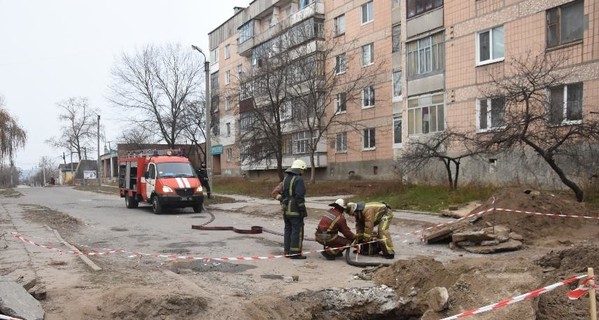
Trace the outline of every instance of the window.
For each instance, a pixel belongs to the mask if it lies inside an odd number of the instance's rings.
[[[293,110],[291,101],[287,101],[281,105],[279,117],[280,117],[280,121],[284,122],[285,121],[291,120],[293,116],[292,112]]]
[[[425,134],[435,132],[439,132],[445,130],[444,105],[444,96],[441,92],[440,94],[428,95],[408,99],[408,110],[407,115],[408,134]]]
[[[298,132],[293,134],[293,153],[296,154],[301,154],[306,153],[308,152],[309,140],[309,131],[301,131],[303,132]]]
[[[232,160],[232,150],[231,148],[227,148],[226,151],[226,160],[227,162],[231,162]]]
[[[346,93],[344,92],[342,93],[338,93],[336,96],[336,113],[342,113],[346,112]]]
[[[362,46],[362,66],[366,66],[370,65],[374,63],[374,45],[375,44],[372,43]]]
[[[344,52],[343,54],[337,55],[336,58],[336,63],[335,70],[336,74],[341,74],[346,72],[346,55]]]
[[[393,97],[395,98],[399,98],[402,96],[401,77],[401,71],[397,70],[398,71],[393,71],[392,77],[393,79]]]
[[[445,59],[444,36],[442,32],[434,35],[410,42],[406,44],[407,58],[407,74],[408,78],[415,78],[416,76],[434,72],[440,72],[444,70],[445,64]]]
[[[334,29],[335,35],[340,35],[345,33],[345,15],[341,15],[335,18],[334,19]]]
[[[253,117],[251,112],[242,112],[244,113],[240,113],[240,130],[243,131],[250,129],[252,125],[253,121]]]
[[[363,130],[363,149],[374,149],[376,146],[375,128],[368,128]]]
[[[546,12],[547,32],[547,47],[549,48],[558,46],[572,42],[582,40],[584,28],[584,4],[582,0],[571,2],[555,8],[550,9]]]
[[[218,63],[219,61],[219,49],[218,47],[210,51],[210,60],[212,64]]]
[[[374,107],[375,103],[375,92],[374,87],[370,86],[363,89],[362,100],[363,101],[362,106],[365,107]]]
[[[224,54],[225,59],[229,59],[231,55],[230,49],[230,45],[228,43],[225,47]]]
[[[300,0],[300,9],[302,9],[306,7],[315,1],[313,0]]]
[[[421,14],[425,12],[430,11],[439,7],[443,6],[443,0],[407,0],[407,19]]]
[[[226,123],[226,137],[230,137],[231,135],[231,123]]]
[[[241,44],[250,39],[253,37],[253,20],[250,20],[239,28],[239,34],[238,43]]]
[[[548,119],[549,123],[554,124],[562,124],[570,122],[578,122],[582,120],[582,107],[583,87],[583,83],[574,83],[576,84],[571,84],[550,88],[550,101]]]
[[[335,151],[339,153],[342,152],[347,152],[347,133],[345,132],[341,133],[337,133],[336,135],[335,146]]]
[[[238,79],[241,79],[243,72],[243,68],[241,64],[240,63],[237,67],[237,73]]]
[[[397,25],[392,27],[392,52],[401,52],[401,25]]]
[[[494,28],[477,33],[477,63],[488,63],[503,60],[504,56],[504,30],[503,26],[499,26]]]
[[[477,99],[477,128],[482,131],[497,128],[502,128],[505,124],[505,97],[494,97],[496,98]]]
[[[368,23],[374,19],[373,5],[373,1],[370,1],[362,5],[362,24]]]
[[[228,95],[225,99],[225,109],[226,111],[231,110],[232,100],[233,99],[229,96]]]
[[[231,74],[230,70],[229,70],[225,72],[225,83],[226,85],[230,84],[231,80]]]
[[[394,141],[394,145],[401,145],[402,143],[402,118],[399,116],[395,116],[397,117],[394,117],[393,125]]]

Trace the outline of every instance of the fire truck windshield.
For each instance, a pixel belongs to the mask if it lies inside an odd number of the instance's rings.
[[[171,177],[186,177],[190,178],[195,176],[194,171],[192,167],[189,163],[184,163],[178,162],[176,163],[158,163],[157,165],[158,177],[166,178]]]

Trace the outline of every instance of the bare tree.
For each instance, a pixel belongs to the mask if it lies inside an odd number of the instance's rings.
[[[205,127],[206,129],[205,109],[205,98],[202,101],[191,101],[189,107],[184,109],[183,116],[186,120],[186,124],[182,133],[182,136],[189,140],[195,148],[199,151],[198,154],[201,154],[202,162],[206,163],[207,151],[201,146],[206,146],[202,142],[206,142],[206,134]]]
[[[343,104],[355,100],[360,96],[364,87],[373,83],[383,61],[378,62],[376,66],[341,72],[340,68],[345,68],[355,55],[343,55],[343,60],[334,55],[355,50],[355,43],[351,41],[331,41],[325,44],[322,25],[312,20],[307,20],[294,26],[282,28],[271,40],[256,47],[253,52],[256,65],[244,72],[240,80],[240,125],[242,150],[241,155],[242,163],[265,166],[274,165],[277,169],[280,178],[283,177],[282,161],[285,156],[306,154],[310,157],[311,171],[310,181],[314,183],[316,166],[315,159],[319,146],[326,137],[327,131],[333,124],[341,124],[337,116],[337,95],[342,96]],[[292,136],[301,135],[304,139],[300,142]],[[331,67],[338,60],[340,66]],[[354,126],[349,120],[343,124]]]
[[[413,173],[418,172],[435,161],[441,160],[446,170],[449,189],[453,191],[457,189],[460,170],[461,160],[470,157],[477,155],[484,151],[476,148],[470,135],[466,133],[457,132],[447,128],[445,131],[439,132],[429,135],[412,139],[406,145],[406,147],[397,161],[403,173]]]
[[[193,58],[191,50],[183,50],[181,46],[172,44],[159,47],[149,45],[133,55],[123,54],[118,64],[112,70],[113,80],[111,87],[112,96],[111,100],[119,109],[119,113],[125,117],[131,125],[156,133],[160,138],[171,147],[175,145],[187,124],[185,117],[186,109],[191,106],[193,101],[197,101],[201,87],[200,82],[202,75],[198,59]]]
[[[89,106],[88,99],[83,97],[73,97],[56,104],[60,111],[58,118],[61,123],[61,131],[60,136],[51,138],[45,141],[53,146],[58,148],[70,150],[78,155],[79,162],[83,159],[83,154],[95,150],[93,146],[98,133],[97,130],[97,118],[98,110]]]
[[[573,68],[564,67],[564,57],[552,57],[544,53],[530,54],[523,58],[511,60],[505,77],[494,77],[490,87],[483,93],[488,97],[497,97],[504,102],[504,112],[494,114],[501,121],[496,124],[498,129],[477,136],[478,146],[487,151],[498,152],[519,147],[529,148],[537,154],[557,175],[563,184],[573,191],[578,201],[583,201],[584,197],[583,189],[570,177],[564,165],[581,158],[580,150],[596,150],[599,139],[599,123],[589,111],[583,110],[582,97],[582,82],[572,83],[571,77]]]
[[[158,142],[158,139],[154,133],[143,127],[134,126],[126,129],[121,134],[117,139],[118,143],[129,144],[137,144],[141,146],[147,144],[153,144]]]
[[[327,133],[330,127],[336,125],[356,130],[361,127],[350,119],[343,121],[337,116],[345,110],[347,104],[360,101],[364,89],[376,84],[377,76],[385,62],[383,58],[368,67],[350,68],[346,66],[354,65],[359,54],[344,54],[342,58],[338,58],[336,54],[348,52],[352,53],[357,49],[355,41],[341,42],[339,37],[329,37],[333,40],[323,43],[319,43],[317,52],[307,58],[292,63],[294,71],[296,83],[287,87],[287,94],[293,105],[293,121],[299,131],[305,132],[308,137],[305,141],[310,160],[311,168],[310,182],[315,183],[315,157],[321,142],[326,142]],[[291,56],[305,56],[311,48],[307,46],[296,46],[291,51]],[[302,28],[300,34],[307,31]],[[346,69],[342,73],[339,68]],[[375,100],[374,93],[371,99]]]

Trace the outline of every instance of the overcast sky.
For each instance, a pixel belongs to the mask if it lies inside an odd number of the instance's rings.
[[[101,123],[105,128],[106,140],[114,142],[125,124],[120,121],[115,109],[106,100],[110,78],[110,71],[121,52],[133,52],[147,44],[181,43],[184,48],[194,44],[208,52],[208,34],[233,15],[235,6],[248,6],[251,0],[97,0],[93,1],[73,0],[0,0],[0,93],[9,112],[28,133],[27,146],[17,152],[16,165],[26,171],[38,165],[42,156],[50,157],[57,164],[62,163],[62,152],[67,152],[67,163],[70,159],[68,150],[56,150],[44,142],[49,138],[59,136],[58,110],[56,103],[72,97],[88,97],[91,107],[101,109]],[[93,159],[97,157],[95,153],[87,156]],[[198,59],[202,59],[198,52]]]

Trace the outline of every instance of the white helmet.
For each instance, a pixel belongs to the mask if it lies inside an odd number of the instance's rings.
[[[357,208],[357,203],[349,202],[347,205],[346,212],[350,215],[354,215],[355,211]]]
[[[341,199],[337,199],[334,203],[329,204],[329,206],[333,207],[337,207],[344,211],[346,210],[346,205],[345,200],[340,198]]]
[[[298,159],[292,162],[291,169],[298,169],[305,170],[306,168],[306,163],[302,160]]]

